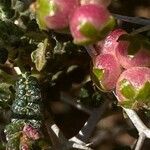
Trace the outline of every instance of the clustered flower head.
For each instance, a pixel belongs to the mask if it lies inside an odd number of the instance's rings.
[[[131,41],[122,40],[122,37],[129,35],[122,29],[116,29],[111,32],[108,35],[104,40],[103,42],[99,41],[96,45],[100,54],[96,56],[97,57],[92,59],[94,59],[93,64],[93,73],[98,79],[100,87],[104,90],[107,91],[115,91],[118,100],[121,105],[127,108],[131,108],[136,109],[143,107],[148,107],[150,99],[150,51],[147,47],[146,49],[142,44],[135,51],[134,49],[134,45],[129,49],[130,45],[135,44],[132,39]]]
[[[89,45],[94,44],[99,54],[95,57],[92,58],[93,65],[93,69],[91,75],[92,79],[100,90],[107,91],[115,91],[117,97],[120,104],[124,106],[124,107],[137,108],[138,105],[142,105],[146,103],[147,106],[150,99],[150,53],[149,48],[145,47],[145,41],[141,38],[135,38],[131,36],[125,31],[122,29],[117,29],[113,30],[116,22],[107,8],[110,1],[106,3],[102,0],[62,0],[37,0],[37,20],[39,25],[41,29],[48,29],[58,31],[63,31],[68,29],[73,38],[74,43],[80,45]],[[90,50],[93,51],[93,49]]]
[[[60,0],[37,0],[37,12],[36,10],[37,17],[37,21],[41,29],[52,29],[56,31],[63,32],[68,30],[71,34],[73,37],[75,45],[76,44],[81,45],[85,45],[90,44],[101,39],[114,27],[115,23],[115,21],[107,9],[106,6],[102,5],[102,4],[101,0],[100,2],[96,0],[84,0]]]

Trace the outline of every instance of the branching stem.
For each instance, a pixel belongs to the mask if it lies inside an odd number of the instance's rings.
[[[97,123],[106,111],[106,108],[107,110],[110,103],[110,100],[108,99],[106,99],[104,103],[103,102],[102,106],[99,107],[94,110],[93,111],[90,116],[88,120],[84,125],[83,127],[76,136],[70,139],[70,141],[74,141],[76,138],[76,140],[78,139],[86,143],[86,141],[87,143],[91,135],[94,130]]]
[[[137,24],[142,25],[146,26],[144,25],[150,25],[150,19],[146,19],[137,17],[133,17],[121,15],[112,13],[112,14],[115,18],[123,21]]]
[[[137,143],[135,149],[136,150],[141,150],[143,144],[146,137],[145,136],[142,132],[139,136],[138,141],[137,139]]]
[[[126,113],[134,125],[138,131],[139,133],[139,137],[136,145],[135,150],[140,150],[144,142],[145,138],[150,138],[150,129],[145,126],[145,125],[134,110],[123,108]]]

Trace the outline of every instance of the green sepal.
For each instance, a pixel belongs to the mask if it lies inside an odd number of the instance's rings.
[[[135,99],[137,100],[148,101],[150,100],[150,83],[148,80],[143,87],[143,88],[140,89]]]
[[[98,31],[90,22],[86,22],[82,23],[81,21],[80,27],[80,31],[84,36],[92,38],[95,38],[98,32]]]
[[[134,99],[134,98],[136,94],[134,87],[132,86],[130,82],[129,82],[125,79],[121,81],[120,84],[120,89],[119,89],[121,93],[125,98],[130,99]]]
[[[75,39],[74,38],[73,43],[77,45],[82,45],[86,46],[91,44],[95,42],[95,39],[85,38],[84,39],[80,40],[82,39],[77,39],[79,40]]]
[[[89,45],[104,38],[111,30],[115,27],[116,23],[115,19],[111,16],[107,22],[103,26],[98,29],[95,28],[91,23],[87,22],[86,22],[82,24],[81,22],[80,28],[80,32],[86,37],[82,40],[74,40],[74,43],[80,45]]]
[[[105,69],[93,68],[91,75],[91,77],[92,81],[93,81],[100,91],[106,92],[107,91],[103,85],[102,86],[101,80],[103,79],[105,71],[103,70]]]
[[[113,16],[110,16],[109,20],[108,20],[104,26],[100,29],[98,33],[99,33],[98,38],[98,40],[100,40],[104,38],[106,35],[107,37],[107,35],[116,25],[116,21]]]
[[[93,72],[91,72],[91,79],[95,85],[99,88],[101,87],[100,82],[99,80]]]
[[[122,106],[123,106],[123,107],[131,109],[133,106],[135,102],[135,100],[133,99],[125,99],[127,100],[122,100],[124,101],[118,104]]]
[[[101,80],[103,77],[104,73],[104,69],[94,68],[93,67],[93,72],[98,79]]]

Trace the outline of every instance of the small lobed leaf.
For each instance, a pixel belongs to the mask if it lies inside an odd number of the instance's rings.
[[[31,58],[32,60],[35,64],[37,70],[40,71],[43,69],[44,69],[45,66],[47,62],[46,55],[47,49],[49,46],[48,39],[45,39],[44,42],[42,42],[38,44],[38,48],[34,51],[31,53]]]

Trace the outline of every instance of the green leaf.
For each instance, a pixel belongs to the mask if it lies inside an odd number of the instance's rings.
[[[12,101],[12,94],[10,90],[9,89],[11,85],[6,83],[1,83],[0,86],[0,108],[7,109],[5,108],[9,108]]]
[[[150,99],[150,82],[148,81],[147,81],[144,86],[144,87],[140,89],[135,99],[138,100],[149,101]]]
[[[134,98],[136,94],[134,87],[132,86],[130,82],[125,79],[121,81],[120,84],[120,89],[119,89],[123,96],[128,99],[134,99]]]
[[[24,125],[24,121],[23,120],[19,120],[16,122],[12,122],[6,126],[5,131],[6,136],[8,140],[12,138],[13,138],[13,137],[17,132],[19,135],[20,131],[22,131]]]
[[[79,95],[80,98],[84,99],[89,97],[89,93],[87,89],[85,88],[81,88]]]
[[[42,42],[38,44],[38,48],[34,51],[31,53],[31,58],[33,62],[34,62],[37,70],[40,71],[43,69],[44,69],[45,66],[47,62],[46,56],[47,48],[49,47],[48,40],[49,39],[45,39],[44,42]]]
[[[17,136],[9,140],[6,146],[7,148],[5,149],[10,150],[19,150],[20,139],[19,136]]]

